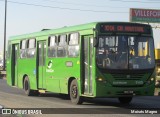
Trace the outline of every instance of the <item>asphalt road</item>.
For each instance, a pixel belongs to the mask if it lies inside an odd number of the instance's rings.
[[[43,114],[56,113],[57,116],[60,116],[60,114],[71,114],[67,116],[71,117],[75,115],[74,114],[86,114],[93,117],[98,116],[103,116],[106,114],[110,114],[108,115],[112,116],[112,114],[116,114],[116,116],[127,116],[125,117],[132,116],[143,116],[141,115],[135,114],[131,114],[131,111],[137,112],[142,112],[142,110],[146,110],[149,112],[154,113],[154,111],[160,112],[160,97],[158,96],[153,96],[137,97],[133,98],[132,102],[128,105],[124,105],[120,104],[118,100],[115,98],[110,98],[86,99],[86,101],[81,105],[76,105],[72,104],[68,97],[62,97],[61,95],[52,93],[44,94],[42,94],[38,96],[29,96],[29,97],[25,95],[23,90],[13,87],[11,87],[6,84],[6,80],[2,79],[0,79],[0,106],[2,106],[6,108],[29,108],[29,109],[33,108],[37,108],[42,109]],[[145,117],[151,115],[149,114],[145,115]],[[48,107],[47,111],[44,109]],[[152,112],[149,110],[152,109]],[[79,116],[81,115],[78,115],[75,117]],[[61,108],[63,109],[58,109]],[[157,116],[159,115],[154,115]]]

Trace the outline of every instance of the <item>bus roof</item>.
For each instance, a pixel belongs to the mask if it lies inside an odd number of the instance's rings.
[[[91,23],[83,24],[72,26],[65,26],[61,28],[53,29],[49,29],[45,30],[47,29],[43,30],[42,28],[42,31],[32,33],[19,35],[15,36],[12,36],[8,39],[11,40],[16,40],[21,39],[32,38],[40,36],[50,35],[59,34],[57,33],[62,34],[60,33],[74,32],[83,30],[87,29],[91,29],[95,28],[97,24],[102,23],[116,23],[114,24],[119,23],[123,23],[121,24],[125,23],[123,24],[127,23],[136,24],[138,23],[124,22],[93,22]]]
[[[27,38],[41,36],[45,35],[49,35],[53,34],[62,33],[73,32],[74,30],[74,32],[79,30],[83,30],[93,28],[95,27],[97,23],[95,22],[93,23],[84,24],[73,26],[65,26],[61,28],[53,29],[44,30],[37,32],[26,34],[16,36],[12,36],[11,35],[10,40],[19,39]]]

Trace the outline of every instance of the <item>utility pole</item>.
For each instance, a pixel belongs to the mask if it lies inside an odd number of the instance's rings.
[[[5,66],[6,62],[6,59],[5,61],[6,57],[6,26],[7,12],[7,0],[5,0],[5,11],[4,24],[4,45],[3,58],[3,68],[4,72],[5,70],[6,64]]]

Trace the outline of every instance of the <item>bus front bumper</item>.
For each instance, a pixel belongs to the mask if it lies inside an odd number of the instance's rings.
[[[124,86],[126,87],[121,86],[120,88],[120,86],[116,87],[109,86],[100,84],[97,84],[96,93],[95,97],[117,97],[132,96],[152,96],[154,95],[155,85],[153,82],[152,84],[144,86],[130,87]]]

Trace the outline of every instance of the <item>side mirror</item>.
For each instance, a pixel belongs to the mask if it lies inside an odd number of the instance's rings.
[[[93,46],[96,47],[98,46],[98,39],[95,37],[94,36],[93,42]]]

